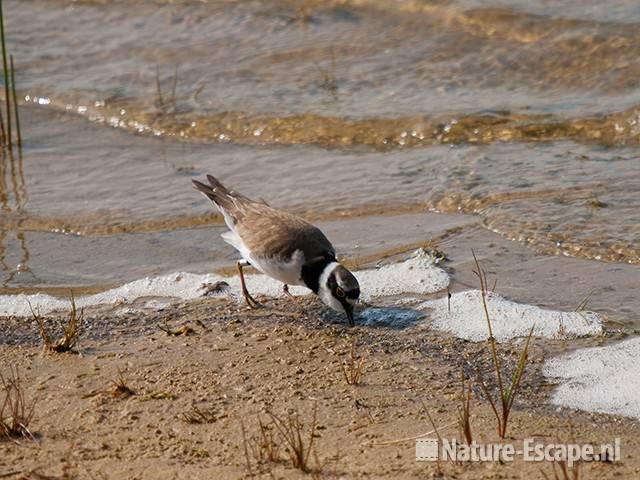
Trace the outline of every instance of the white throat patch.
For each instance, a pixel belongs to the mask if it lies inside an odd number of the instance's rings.
[[[335,268],[341,265],[337,262],[332,262],[326,265],[319,278],[319,284],[318,295],[323,302],[324,303],[331,308],[337,311],[343,311],[344,309],[341,303],[333,296],[331,291],[327,288],[327,281],[329,276]]]

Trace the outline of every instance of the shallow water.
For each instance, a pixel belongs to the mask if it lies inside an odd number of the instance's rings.
[[[190,179],[210,172],[247,194],[316,218],[338,218],[353,210],[364,216],[386,210],[478,214],[485,227],[542,252],[640,264],[640,165],[636,154],[640,138],[640,33],[640,11],[634,2],[616,1],[603,8],[599,2],[541,2],[460,0],[447,2],[360,0],[349,2],[217,2],[5,0],[8,48],[15,54],[25,142],[22,158],[4,159],[0,191],[1,254],[4,286],[104,285],[179,269],[202,270],[201,257],[229,263],[229,252],[212,230],[208,236],[192,228],[220,221],[206,201],[191,190]]]

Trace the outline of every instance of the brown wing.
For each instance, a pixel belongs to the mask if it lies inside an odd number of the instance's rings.
[[[206,175],[209,185],[193,180],[194,187],[209,198],[223,214],[230,229],[234,230],[241,238],[245,245],[258,257],[275,257],[287,261],[296,250],[301,250],[304,254],[307,261],[317,257],[330,255],[335,257],[335,250],[329,241],[319,229],[295,215],[269,207],[265,202],[256,202],[235,191],[227,189],[221,182],[211,175]]]
[[[319,229],[298,216],[272,208],[264,204],[254,202],[249,205],[245,205],[244,214],[235,225],[235,230],[247,247],[251,250],[252,254],[258,257],[275,257],[287,261],[296,250],[301,250],[304,254],[307,261],[320,256],[335,255],[335,250],[331,243]]]

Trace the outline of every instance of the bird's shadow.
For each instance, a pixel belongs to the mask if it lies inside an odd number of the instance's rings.
[[[359,311],[355,320],[357,325],[372,327],[380,327],[396,329],[400,330],[411,327],[420,321],[425,317],[425,313],[408,307],[382,307],[370,306]]]
[[[355,325],[358,326],[380,328],[389,328],[399,330],[410,328],[425,318],[425,313],[411,308],[403,307],[368,306],[358,310],[355,315]],[[326,319],[340,323],[344,323],[344,317],[335,312],[327,310],[323,315]]]

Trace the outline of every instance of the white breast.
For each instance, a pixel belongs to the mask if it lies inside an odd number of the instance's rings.
[[[224,240],[238,250],[244,259],[261,272],[270,277],[289,285],[305,285],[301,277],[301,270],[305,260],[302,250],[296,250],[289,261],[285,262],[278,261],[274,259],[254,256],[241,239],[235,232],[229,231],[221,235]]]
[[[288,262],[282,262],[267,258],[256,258],[252,256],[249,260],[253,266],[270,277],[289,285],[305,285],[301,277],[301,270],[304,263],[304,255],[300,250],[296,250]]]

